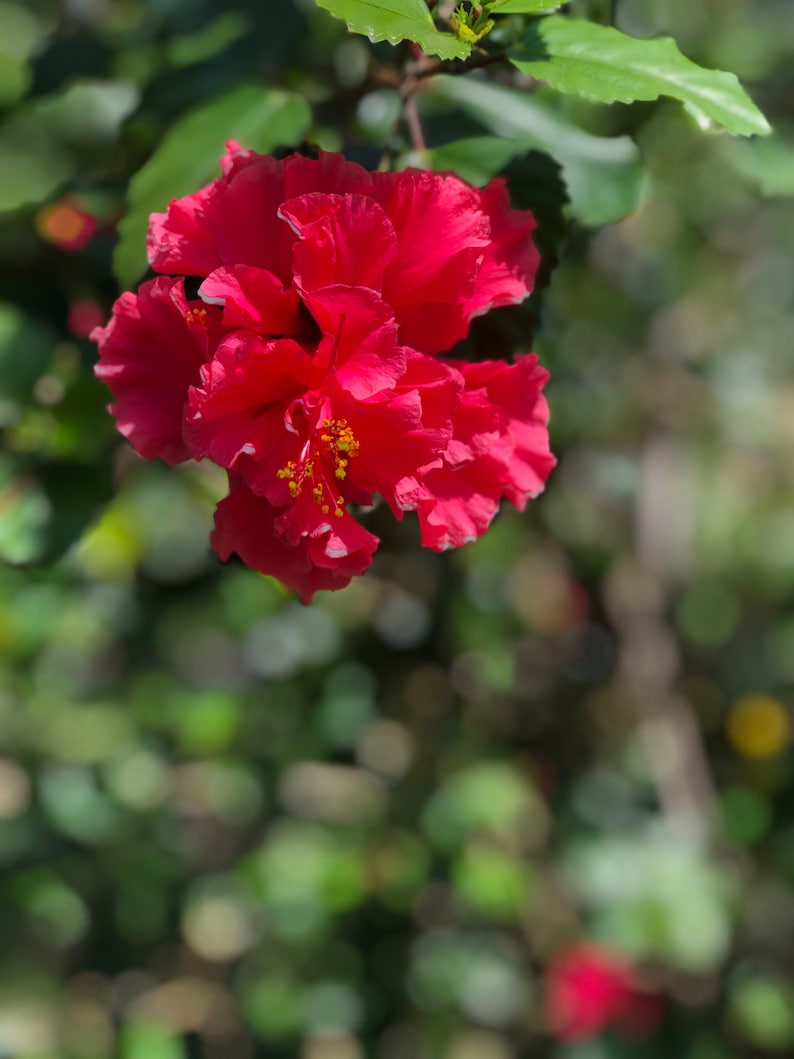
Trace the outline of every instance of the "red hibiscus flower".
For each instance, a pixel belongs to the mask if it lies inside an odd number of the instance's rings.
[[[600,945],[584,943],[558,953],[549,968],[546,986],[546,1019],[549,1030],[555,1036],[566,1041],[584,1040],[597,1035],[608,1027],[617,1026],[635,1035],[642,1035],[653,1031],[661,1015],[661,999],[658,994],[641,991],[638,986],[636,969],[627,958]]]
[[[546,404],[541,392],[547,375],[532,354],[507,362],[470,363],[437,357],[467,335],[471,320],[491,308],[519,302],[530,293],[538,263],[531,213],[510,210],[503,181],[476,190],[454,176],[418,171],[371,173],[335,154],[321,153],[316,161],[295,154],[281,161],[229,144],[220,179],[152,216],[148,240],[150,264],[163,275],[118,299],[110,324],[93,332],[101,353],[96,372],[110,387],[118,428],[142,456],[176,461],[209,458],[229,472],[230,494],[218,507],[212,544],[223,560],[236,553],[247,565],[278,578],[308,602],[319,588],[340,588],[369,565],[378,542],[351,514],[349,505],[369,505],[379,493],[399,519],[409,509],[417,510],[424,544],[437,550],[459,545],[483,533],[504,497],[520,509],[538,493],[555,461],[548,449]],[[197,297],[186,295],[186,278],[198,279]]]

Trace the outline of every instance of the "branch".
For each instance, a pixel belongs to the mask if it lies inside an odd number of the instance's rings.
[[[429,66],[420,66],[415,69],[408,69],[408,75],[415,80],[421,80],[440,73],[457,75],[464,74],[472,70],[485,67],[506,60],[506,54],[503,50],[497,53],[467,59],[439,61]]]

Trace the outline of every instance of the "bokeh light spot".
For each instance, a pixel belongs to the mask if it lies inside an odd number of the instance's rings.
[[[775,697],[759,694],[749,694],[738,699],[731,707],[726,724],[727,735],[734,748],[746,758],[764,758],[778,755],[787,748],[791,740],[791,722],[786,708]]]

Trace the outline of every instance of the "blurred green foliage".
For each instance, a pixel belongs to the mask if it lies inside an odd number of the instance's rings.
[[[267,148],[311,141],[375,167],[397,113],[396,89],[370,65],[371,47],[309,0],[275,5],[207,0],[0,3],[0,1055],[23,1059],[727,1059],[731,1056],[786,1056],[794,1047],[794,469],[791,461],[794,362],[793,96],[789,0],[731,0],[720,4],[621,0],[617,24],[633,34],[673,33],[684,52],[704,64],[736,70],[777,133],[765,144],[703,137],[673,103],[647,104],[629,110],[568,101],[550,125],[543,91],[519,94],[507,83],[430,80],[418,98],[432,160],[480,182],[505,167],[520,205],[536,205],[545,225],[548,270],[560,254],[544,302],[479,322],[474,341],[497,349],[541,320],[533,345],[550,369],[553,449],[561,457],[546,494],[525,516],[506,510],[480,542],[445,556],[422,552],[411,524],[394,525],[374,513],[372,528],[384,538],[371,573],[307,609],[276,584],[232,563],[222,568],[207,548],[213,506],[224,485],[211,467],[168,468],[144,463],[115,434],[86,333],[106,317],[117,289],[111,268],[120,217],[117,269],[133,281],[143,269],[141,212],[157,208],[158,179],[202,182],[211,176],[225,135]],[[545,1030],[545,976],[559,947],[592,937],[633,957],[648,988],[666,997],[660,1029],[651,1038],[623,1038],[618,1031],[581,1043],[555,1041]],[[377,71],[396,60],[388,44],[373,48]],[[396,155],[413,160],[399,131]]]

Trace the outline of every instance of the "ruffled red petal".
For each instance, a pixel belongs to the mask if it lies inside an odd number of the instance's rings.
[[[363,572],[371,563],[379,539],[369,533],[349,516],[339,520],[342,525],[325,524],[318,526],[313,534],[300,536],[292,542],[278,528],[288,511],[272,505],[265,499],[254,494],[238,480],[233,483],[230,493],[218,506],[215,517],[215,527],[211,540],[212,546],[222,560],[228,560],[235,552],[247,566],[278,579],[288,588],[297,592],[304,603],[309,603],[317,591],[324,589],[339,589],[348,584],[352,577]]]
[[[243,327],[272,336],[307,336],[310,332],[310,321],[300,311],[300,301],[297,291],[292,287],[285,287],[279,278],[266,270],[244,265],[238,265],[228,269],[218,268],[200,285],[199,294],[205,303],[221,306],[223,310],[223,324],[229,327]]]
[[[208,457],[223,467],[235,468],[241,456],[253,457],[269,454],[289,432],[284,416],[288,404],[303,394],[310,385],[314,366],[313,359],[293,338],[268,341],[250,332],[240,330],[232,333],[220,344],[213,359],[202,367],[200,380],[190,390],[185,437],[196,458]]]
[[[337,154],[322,153],[317,161],[295,154],[282,161],[229,144],[230,150],[222,161],[223,176],[198,192],[170,202],[167,213],[154,213],[151,218],[147,246],[150,264],[156,271],[205,277],[218,268],[246,265],[269,270],[290,286],[292,279],[292,248],[296,235],[278,215],[279,208],[286,200],[319,191],[331,194],[356,192],[369,186],[371,174]]]
[[[550,453],[547,428],[548,407],[541,391],[548,375],[533,355],[526,355],[511,365],[500,362],[465,363],[448,361],[462,374],[466,388],[453,420],[452,436],[440,462],[400,481],[395,489],[398,502],[406,509],[417,510],[424,544],[438,551],[472,542],[488,528],[504,497],[520,510],[543,489],[544,483],[556,461]]]
[[[99,345],[99,360],[94,373],[107,384],[115,400],[110,408],[119,430],[144,458],[160,457],[172,464],[189,459],[191,454],[183,439],[184,410],[190,386],[199,381],[199,369],[209,359],[218,332],[218,310],[203,308],[200,302],[187,302],[182,281],[161,277],[143,284],[138,294],[124,293],[115,303],[112,316],[107,326],[94,329],[91,336]]]
[[[294,248],[294,271],[296,286],[304,292],[332,285],[369,288],[380,292],[385,269],[398,253],[396,234],[390,221],[379,204],[364,195],[332,195],[325,193],[313,193],[286,202],[278,211],[299,238]]]

